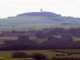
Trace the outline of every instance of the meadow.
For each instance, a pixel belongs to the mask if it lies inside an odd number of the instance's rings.
[[[53,19],[47,17],[39,16],[22,16],[20,17],[12,17],[1,19],[0,20],[0,30],[26,30],[33,29],[31,30],[37,29],[35,30],[40,30],[44,28],[57,28],[58,27],[67,28],[65,29],[70,28],[76,28],[80,27],[80,25],[79,21],[76,20],[76,22],[70,22],[73,20],[69,21],[71,20],[65,20],[65,18],[63,22],[63,19],[59,21],[60,20],[55,20],[57,19],[61,19],[57,17],[53,17],[55,18]],[[62,23],[72,23],[67,25],[62,25]],[[74,21],[75,21],[75,20],[74,19]]]
[[[21,51],[17,51],[20,52],[24,52],[30,55],[34,53],[41,53],[47,56],[47,58],[51,59],[53,57],[58,57],[56,58],[60,57],[59,58],[67,57],[71,58],[72,57],[77,58],[75,57],[80,58],[80,54],[77,54],[67,55],[67,53],[63,53],[66,55],[64,56],[56,56],[56,54],[64,54],[61,52],[55,52],[51,50],[23,50]],[[12,58],[11,55],[13,52],[18,52],[16,51],[0,51],[0,58],[1,56],[0,60],[2,59],[3,60],[21,60],[21,59],[22,58],[15,59],[17,58]],[[53,50],[60,51],[73,52],[80,52],[80,49],[55,49]],[[28,60],[25,58],[23,59],[22,60],[26,60],[24,59]]]

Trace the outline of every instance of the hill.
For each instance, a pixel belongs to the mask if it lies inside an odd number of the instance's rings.
[[[54,12],[31,12],[29,13],[25,13],[17,15],[18,17],[23,16],[39,16],[50,17],[48,18],[53,17],[61,17],[61,15],[53,13]]]
[[[46,17],[47,19],[45,20],[53,20],[59,22],[57,21],[62,22],[79,22],[80,20],[80,18],[75,18],[70,16],[66,17],[68,16],[62,16],[59,14],[57,14],[52,12],[48,12],[42,11],[44,12],[32,12],[19,14],[15,17],[20,17],[27,16],[25,17],[30,16],[32,16],[30,17],[35,16],[35,18],[40,17],[41,18],[42,17]]]
[[[38,29],[47,28],[51,28],[54,27],[52,28],[58,27],[71,28],[80,27],[80,18],[76,18],[72,17],[68,16],[70,17],[62,16],[59,14],[58,14],[51,12],[46,12],[42,11],[44,12],[31,12],[19,14],[14,17],[8,17],[5,19],[0,19],[0,30],[27,30],[31,28],[32,29]]]

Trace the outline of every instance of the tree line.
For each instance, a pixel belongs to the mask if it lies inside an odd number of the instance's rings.
[[[19,33],[23,35],[18,35],[18,40],[13,40],[7,41],[7,40],[3,42],[5,43],[1,44],[0,45],[0,50],[37,50],[52,49],[79,49],[80,47],[80,41],[74,41],[73,37],[80,37],[80,28],[72,28],[68,29],[60,28],[50,28],[52,29],[44,28],[46,29],[38,30],[31,30],[26,32],[28,33],[22,32],[20,32],[22,33],[18,32]],[[37,40],[38,41],[34,40],[30,40],[30,36],[31,37],[34,36],[37,38],[47,38],[46,42],[44,39],[41,43]],[[15,31],[10,34],[14,34],[18,33]],[[60,38],[54,36],[56,36],[59,35],[62,37]],[[25,35],[22,34],[25,33]]]

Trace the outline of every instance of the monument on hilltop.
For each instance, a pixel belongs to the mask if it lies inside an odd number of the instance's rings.
[[[43,9],[41,7],[40,12],[43,12]]]

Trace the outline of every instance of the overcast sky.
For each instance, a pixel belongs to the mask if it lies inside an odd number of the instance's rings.
[[[57,14],[61,14],[63,16],[69,16],[80,17],[80,0],[0,0],[0,18],[5,18],[10,16],[14,16],[21,13],[30,12],[39,12],[41,8],[45,11],[57,13]]]

